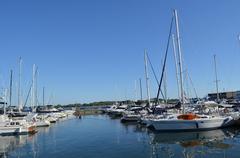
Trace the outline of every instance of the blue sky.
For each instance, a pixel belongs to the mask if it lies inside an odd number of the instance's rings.
[[[146,47],[156,70],[160,77],[160,70],[161,62],[166,45],[170,21],[172,14],[172,9],[176,8],[179,12],[180,32],[185,67],[187,67],[199,96],[203,96],[215,90],[214,79],[213,54],[217,54],[217,60],[220,90],[239,90],[240,44],[236,37],[240,32],[240,2],[236,0],[227,1],[219,0],[182,0],[100,0],[74,0],[66,1],[62,0],[20,1],[0,1],[0,50],[1,54],[0,71],[0,83],[1,89],[9,86],[9,70],[14,69],[14,95],[16,99],[16,93],[18,66],[18,59],[20,55],[23,59],[23,95],[25,99],[31,78],[32,65],[36,64],[39,69],[38,85],[40,95],[41,87],[46,86],[46,99],[55,104],[59,103],[63,104],[79,102],[87,102],[105,100],[134,99],[134,81],[144,77],[143,52]],[[177,97],[177,92],[174,65],[171,46],[167,67],[167,88],[169,97]],[[156,97],[156,84],[151,73],[151,95]],[[145,83],[143,79],[144,97],[146,97]],[[39,100],[43,97],[39,95]]]

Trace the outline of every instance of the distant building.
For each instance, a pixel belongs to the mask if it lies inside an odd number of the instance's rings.
[[[240,100],[240,91],[229,91],[227,92],[219,92],[219,99],[223,99],[232,100],[237,99],[235,100]],[[208,96],[209,100],[216,100],[217,98],[217,93],[209,93]]]

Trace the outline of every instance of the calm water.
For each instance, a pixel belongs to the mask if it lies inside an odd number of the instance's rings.
[[[193,157],[215,157],[219,158],[224,157],[240,157],[240,129],[233,129],[215,130],[207,132],[169,133],[155,133],[141,126],[132,124],[122,124],[119,119],[111,119],[107,116],[101,115],[97,116],[86,116],[81,119],[74,119],[62,121],[47,128],[41,128],[37,134],[30,136],[20,136],[16,137],[12,136],[4,137],[0,137],[0,157],[20,158],[41,157],[54,157],[58,158],[63,157],[71,158],[75,157],[84,158],[139,158],[182,157],[192,158]]]

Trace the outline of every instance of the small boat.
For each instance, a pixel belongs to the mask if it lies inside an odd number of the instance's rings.
[[[59,119],[53,116],[49,115],[49,117],[48,115],[46,119],[51,123],[56,123],[58,120]]]
[[[31,122],[31,121],[34,122],[36,127],[43,127],[50,126],[51,123],[50,122],[46,117],[45,115],[32,114],[32,116],[31,114],[27,120]]]
[[[30,124],[24,121],[14,121],[10,120],[5,123],[5,125],[1,125],[0,128],[0,135],[4,135],[19,134],[23,134],[34,133],[38,132],[36,130],[36,126],[32,124]]]
[[[37,121],[36,119],[35,125],[36,123],[36,127],[45,127],[50,126],[51,122],[50,124],[50,121],[46,120],[42,120],[38,119]]]
[[[127,110],[128,106],[129,105],[119,105],[121,106],[114,107],[108,110],[108,114],[114,116],[122,116],[125,110]]]

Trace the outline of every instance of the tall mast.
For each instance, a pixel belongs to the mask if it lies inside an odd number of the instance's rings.
[[[10,70],[10,88],[9,101],[9,106],[13,105],[12,104],[12,80],[13,70]]]
[[[43,106],[45,106],[45,87],[43,87]]]
[[[165,104],[167,104],[167,73],[165,69],[163,79],[164,93]]]
[[[183,74],[182,67],[182,59],[181,44],[180,39],[179,28],[178,17],[177,10],[174,10],[175,21],[176,25],[177,43],[178,53],[179,60],[178,64],[179,66],[180,80],[180,84],[181,98],[181,102],[183,105],[183,113],[185,113],[184,98],[183,82],[183,77],[182,72]]]
[[[7,102],[7,95],[8,91],[9,90],[5,89],[4,96],[4,116],[6,114],[6,110]]]
[[[137,100],[137,80],[135,80],[134,87],[135,99],[136,102]]]
[[[36,70],[35,72],[36,67],[35,69],[35,64],[33,65],[32,76],[32,90],[31,88],[32,94],[32,104],[31,102],[33,108],[35,105],[35,76]]]
[[[216,81],[215,79],[216,85],[217,99],[217,101],[218,103],[220,98],[219,97],[218,82],[219,82],[217,74],[217,69],[216,60],[216,56],[214,53],[214,59],[215,73],[215,77]]]
[[[141,78],[139,78],[139,82],[140,90],[140,94],[141,100],[143,100],[142,95],[142,87]]]
[[[21,84],[22,70],[22,59],[20,56],[19,61],[19,74],[18,89],[18,101],[19,111],[22,107],[22,95]]]
[[[38,75],[39,71],[38,73],[38,67],[36,67],[35,74],[35,106],[38,106]]]
[[[180,91],[179,84],[180,86],[179,81],[179,76],[178,78],[179,72],[178,73],[179,70],[178,69],[177,58],[178,60],[177,55],[176,46],[174,34],[172,34],[173,49],[174,55],[175,66],[176,72],[176,77],[177,83],[178,95],[179,101],[181,97],[180,96]]]
[[[147,52],[145,49],[144,53],[144,57],[145,67],[145,75],[146,81],[147,95],[148,103],[150,106],[150,97],[149,82],[148,67],[147,56]]]

